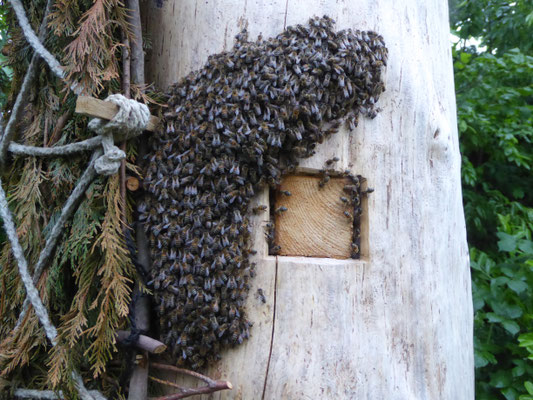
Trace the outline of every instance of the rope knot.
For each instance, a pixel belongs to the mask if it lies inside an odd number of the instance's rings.
[[[103,120],[99,118],[93,118],[87,126],[101,136],[104,154],[95,161],[94,168],[98,174],[111,175],[117,173],[120,166],[121,160],[125,158],[126,154],[113,143],[116,141],[123,141],[140,135],[147,125],[150,117],[150,113],[147,106],[134,100],[127,98],[120,94],[114,94],[107,97],[105,100],[111,102],[119,107],[117,114],[109,121]]]

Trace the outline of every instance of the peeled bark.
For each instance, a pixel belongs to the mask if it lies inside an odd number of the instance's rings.
[[[143,19],[153,44],[147,65],[147,78],[163,89],[206,62],[208,55],[231,49],[236,34],[245,26],[251,38],[275,36],[289,25],[304,23],[314,15],[328,15],[337,21],[337,29],[349,28],[376,31],[384,36],[390,54],[385,76],[386,90],[377,103],[382,110],[374,120],[362,118],[354,133],[343,130],[320,146],[316,155],[302,163],[303,167],[318,170],[332,154],[340,157],[337,169],[347,168],[365,177],[375,192],[369,195],[363,219],[362,260],[341,260],[321,258],[268,256],[263,230],[265,216],[254,217],[258,270],[247,304],[248,316],[254,322],[251,338],[242,345],[226,351],[221,361],[204,372],[214,379],[228,379],[235,389],[210,395],[210,399],[434,399],[474,399],[473,329],[469,263],[461,192],[460,163],[453,78],[446,2],[413,0],[398,2],[379,0],[352,1],[272,0],[268,2],[167,0],[158,5],[155,1],[146,2]],[[259,287],[264,291],[266,304],[254,295]],[[179,377],[177,383],[191,387],[191,380]],[[268,195],[264,192],[258,204],[268,204]]]

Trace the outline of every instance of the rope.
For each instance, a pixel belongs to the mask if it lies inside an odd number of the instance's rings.
[[[62,399],[66,399],[62,391],[55,392],[51,390],[38,390],[19,388],[14,391],[14,396],[18,398],[51,400]],[[98,391],[90,390],[89,393],[91,395],[96,399],[102,399],[101,395]]]
[[[15,225],[8,207],[6,196],[2,186],[2,182],[0,178],[0,216],[4,222],[4,228],[10,242],[13,255],[18,265],[20,276],[26,290],[27,297],[31,303],[39,320],[45,331],[47,337],[54,347],[57,345],[57,331],[55,327],[51,322],[47,311],[39,296],[38,290],[33,283],[32,277],[29,272],[27,262],[24,256],[22,248],[18,240]],[[72,376],[79,394],[82,400],[86,400],[105,399],[99,394],[96,396],[91,395],[85,387],[82,378],[76,371],[72,371]]]
[[[19,23],[28,42],[37,54],[44,59],[53,73],[59,78],[63,80],[65,79],[65,73],[63,68],[54,56],[44,47],[32,28],[28,20],[23,6],[21,0],[10,0],[12,6],[16,14]],[[81,94],[82,88],[76,84],[72,84],[70,88],[77,95]]]
[[[64,156],[74,154],[78,152],[92,150],[92,149],[101,145],[101,136],[97,136],[86,140],[70,144],[52,147],[39,147],[23,145],[13,142],[10,143],[8,149],[11,153],[16,154],[47,157],[58,156]]]
[[[87,126],[101,136],[104,155],[95,161],[95,170],[100,174],[109,176],[118,172],[121,162],[126,156],[125,152],[114,145],[114,141],[123,141],[140,135],[147,125],[150,117],[150,113],[148,107],[143,104],[119,94],[113,94],[104,99],[119,106],[119,110],[112,120],[108,121],[97,118],[92,119]]]
[[[34,267],[33,278],[34,285],[38,282],[45,266],[53,255],[54,250],[57,243],[63,232],[65,225],[72,214],[75,210],[75,207],[89,186],[95,176],[94,162],[101,154],[101,150],[97,149],[93,154],[91,161],[85,171],[80,178],[73,191],[67,200],[64,204],[59,217],[55,223],[47,239],[44,247],[41,251],[37,262]],[[30,300],[26,298],[23,303],[23,307],[16,324],[14,330],[18,329],[22,323],[28,310]]]
[[[39,55],[35,53],[32,57],[31,61],[16,99],[11,111],[11,114],[5,128],[2,128],[3,132],[0,136],[0,166],[4,164],[8,145],[12,140],[15,134],[15,125],[20,119],[28,97],[30,89],[30,83],[34,80],[39,59]],[[46,24],[48,15],[52,7],[52,0],[48,0],[43,19],[39,28],[39,40],[42,41],[46,38]]]

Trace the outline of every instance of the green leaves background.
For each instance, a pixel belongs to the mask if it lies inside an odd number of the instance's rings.
[[[463,163],[462,174],[465,212],[471,260],[474,310],[475,335],[476,399],[533,400],[533,173],[533,26],[533,4],[529,1],[508,2],[504,1],[474,0],[461,2],[452,2],[450,11],[452,32],[459,38],[453,49],[460,140]]]

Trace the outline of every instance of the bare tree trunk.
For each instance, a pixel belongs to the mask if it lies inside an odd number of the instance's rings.
[[[366,177],[375,191],[368,199],[363,222],[362,260],[340,260],[321,258],[268,256],[263,231],[264,217],[255,217],[255,246],[259,265],[247,305],[248,315],[254,323],[251,337],[244,345],[225,351],[222,361],[207,371],[209,376],[230,380],[235,389],[210,395],[210,399],[474,399],[473,335],[471,288],[460,181],[460,160],[446,2],[414,0],[396,2],[381,0],[276,0],[257,2],[244,0],[212,1],[166,0],[159,4],[155,1],[146,2],[143,19],[152,42],[152,52],[148,61],[147,78],[163,89],[203,64],[209,55],[231,48],[236,34],[246,26],[251,38],[275,36],[287,26],[306,22],[312,16],[325,14],[337,20],[337,29],[348,28],[374,30],[383,35],[389,50],[389,60],[385,76],[387,89],[377,104],[384,110],[373,120],[361,118],[359,126],[351,135],[343,130],[320,146],[316,155],[302,165],[317,170],[333,155],[340,157],[339,168],[347,168]],[[259,287],[263,290],[267,303],[263,303],[253,296]],[[268,202],[268,195],[264,193],[258,203]],[[180,377],[178,383],[191,384]]]

